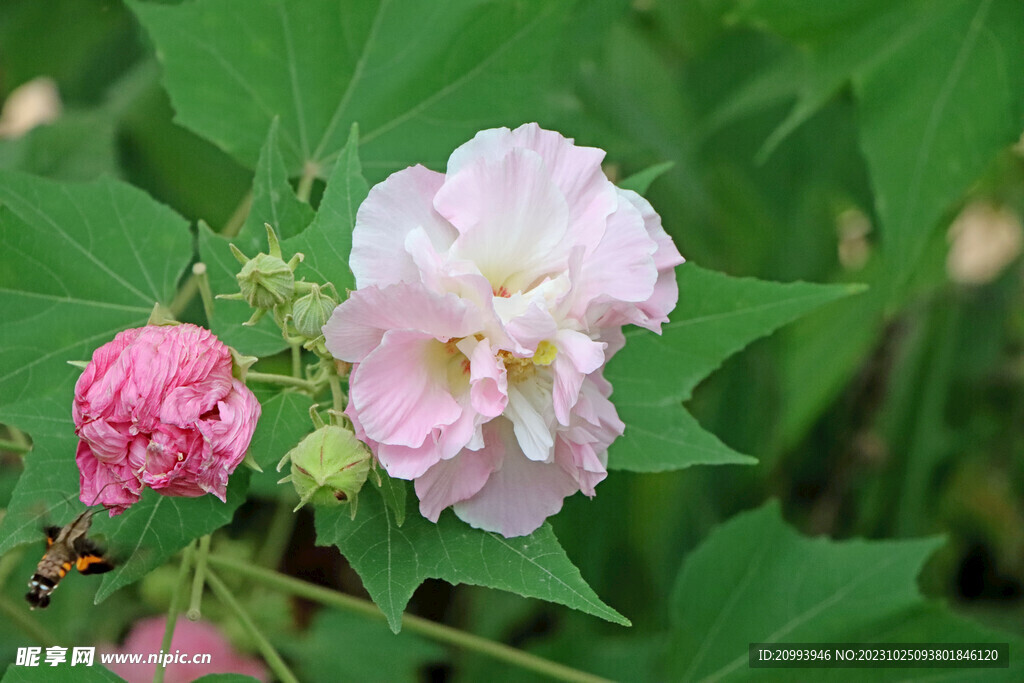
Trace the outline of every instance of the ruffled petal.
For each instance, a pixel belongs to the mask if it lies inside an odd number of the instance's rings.
[[[504,445],[493,427],[488,424],[484,429],[485,447],[475,451],[465,450],[453,458],[437,463],[415,481],[415,489],[420,502],[421,514],[435,523],[443,509],[473,496],[483,487],[494,469],[500,465],[505,453]]]
[[[553,405],[556,417],[563,426],[570,425],[570,413],[577,401],[580,389],[585,377],[602,366],[605,362],[604,351],[606,344],[592,340],[587,335],[571,330],[565,329],[559,331],[555,339],[555,345],[558,351],[552,367],[554,376],[553,397]]]
[[[378,442],[419,448],[435,427],[451,424],[460,417],[462,410],[449,391],[444,346],[429,334],[410,330],[394,329],[384,333],[380,344],[354,370],[351,380],[351,399],[366,435]]]
[[[507,388],[508,390],[507,373],[504,365],[496,356],[487,338],[476,343],[469,356],[470,360],[470,392],[471,404],[474,411],[487,418],[492,418],[501,414],[506,408],[508,401]],[[460,346],[464,353],[468,350]],[[473,338],[466,338],[467,343]]]
[[[472,497],[454,505],[454,512],[471,526],[511,537],[529,534],[536,530],[546,518],[561,510],[564,498],[579,489],[575,479],[556,463],[537,462],[527,458],[518,446],[518,442],[507,421],[499,418],[497,425],[505,450],[500,469],[492,472],[485,485]]]
[[[440,461],[453,458],[465,448],[472,448],[478,429],[474,411],[466,409],[462,402],[466,400],[463,396],[460,402],[462,412],[458,419],[451,424],[435,427],[419,447],[411,447],[378,443],[374,441],[369,442],[380,463],[392,477],[411,480],[421,476],[430,468]]]
[[[360,362],[380,344],[385,332],[392,329],[414,330],[443,341],[472,334],[484,326],[485,314],[470,303],[453,294],[441,294],[430,291],[420,285],[398,284],[382,288],[371,287],[353,292],[348,299],[337,307],[323,328],[326,347],[334,357],[349,362]]]
[[[550,461],[554,444],[552,398],[550,379],[541,375],[541,371],[536,371],[535,379],[509,385],[508,390],[509,401],[504,415],[511,421],[520,449],[528,459],[541,462]]]
[[[547,172],[540,156],[531,150],[515,149],[499,160],[478,159],[453,175],[449,175],[434,200],[434,206],[460,233],[451,250],[455,258],[472,260],[498,293],[503,287],[509,292],[522,290],[545,274],[562,269],[569,247],[564,240],[568,227],[568,207],[565,199]]]
[[[658,274],[654,258],[658,246],[646,230],[641,212],[623,195],[616,210],[607,220],[607,227],[597,247],[583,258],[578,275],[574,280],[573,305],[572,313],[575,317],[582,318],[594,302],[640,302],[646,300],[652,293]]]
[[[381,183],[373,187],[359,208],[352,236],[352,249],[349,263],[359,288],[418,281],[417,269],[412,257],[402,248],[407,234],[417,227],[422,228],[439,251],[446,250],[458,233],[434,209],[432,203],[434,196],[445,181],[444,174],[431,171],[422,166],[415,166],[394,173]]]
[[[563,137],[560,133],[542,129],[537,123],[526,123],[514,130],[503,128],[481,131],[471,140],[455,150],[448,161],[447,172],[449,176],[455,175],[478,159],[499,161],[514,149],[525,149],[536,153],[543,161],[545,170],[567,203],[571,244],[582,244],[592,248],[601,237],[600,227],[616,205],[615,188],[605,175],[601,166],[606,153],[601,149],[574,145],[573,139]]]

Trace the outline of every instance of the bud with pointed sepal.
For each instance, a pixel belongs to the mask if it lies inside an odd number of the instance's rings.
[[[358,440],[350,429],[333,424],[324,424],[313,406],[310,411],[317,429],[308,435],[281,460],[277,469],[281,470],[287,461],[291,460],[291,473],[278,483],[291,481],[300,497],[300,501],[295,510],[308,503],[319,506],[351,505],[351,516],[355,517],[358,494],[366,480],[371,466],[372,455],[364,444]]]

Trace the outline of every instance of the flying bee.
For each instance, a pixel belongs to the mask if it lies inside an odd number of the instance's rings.
[[[96,510],[86,510],[80,514],[69,524],[63,527],[51,526],[45,529],[47,540],[47,550],[39,562],[36,571],[28,585],[30,589],[25,597],[32,609],[45,608],[49,605],[51,595],[59,583],[74,566],[81,574],[94,574],[103,573],[113,569],[113,564],[103,556],[98,547],[87,536],[92,517]]]

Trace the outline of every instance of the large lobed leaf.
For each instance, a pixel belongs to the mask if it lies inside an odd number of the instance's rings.
[[[540,89],[556,71],[546,67],[556,44],[568,4],[549,0],[525,0],[516,3],[470,0],[435,3],[412,0],[360,0],[341,4],[330,0],[203,0],[174,6],[129,2],[156,45],[166,84],[180,123],[218,144],[246,164],[255,164],[264,132],[275,117],[280,117],[282,149],[290,175],[297,175],[309,165],[325,170],[344,144],[350,125],[357,120],[364,127],[363,156],[377,168],[397,168],[426,159],[440,161],[477,129],[535,118]]]
[[[416,588],[427,578],[439,578],[454,584],[461,583],[492,587],[565,605],[619,624],[629,625],[629,621],[600,600],[565,554],[547,523],[528,537],[510,538],[471,528],[448,511],[444,512],[436,525],[417,514],[410,514],[401,527],[397,526],[392,513],[376,494],[364,494],[359,501],[359,515],[351,520],[348,508],[318,508],[316,512],[317,544],[336,545],[362,579],[367,591],[386,616],[393,631],[398,632],[404,609]]]
[[[793,680],[794,669],[748,669],[749,643],[993,642],[1006,642],[1011,637],[987,630],[924,600],[916,584],[916,577],[927,557],[942,543],[940,539],[904,541],[835,541],[802,537],[784,523],[776,502],[739,515],[717,529],[685,562],[669,604],[673,625],[666,654],[666,675],[668,680]],[[815,680],[865,680],[865,670],[803,670]],[[1019,662],[1010,670],[985,670],[983,680],[1020,680],[1022,666]],[[912,669],[873,670],[871,679],[909,679]],[[971,672],[958,670],[958,681]]]
[[[823,305],[864,289],[857,285],[822,285],[798,282],[785,284],[725,276],[687,263],[677,270],[681,298],[661,336],[642,330],[628,332],[626,347],[612,360],[606,373],[614,388],[613,400],[626,426],[626,435],[614,444],[608,465],[613,468],[650,472],[677,469],[697,464],[751,464],[755,460],[735,452],[705,430],[682,408],[682,402],[690,398],[692,389],[726,359],[750,342]]]
[[[941,217],[987,167],[997,153],[1018,139],[1024,103],[1024,5],[1014,0],[952,0],[938,4],[922,0],[907,0],[892,3],[875,0],[824,4],[809,12],[807,4],[785,0],[755,0],[738,5],[735,18],[772,30],[805,47],[806,57],[796,105],[766,144],[766,152],[807,119],[847,83],[852,81],[858,102],[859,137],[869,168],[893,284],[904,285]]]
[[[60,183],[13,172],[0,172],[0,241],[5,246],[0,254],[0,349],[0,404],[37,398],[73,382],[79,372],[66,364],[68,360],[88,360],[93,350],[125,328],[145,325],[155,302],[170,303],[178,280],[193,254],[186,220],[131,186],[109,179],[83,184]]]

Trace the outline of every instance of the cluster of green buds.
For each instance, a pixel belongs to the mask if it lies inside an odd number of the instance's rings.
[[[296,511],[308,503],[318,506],[329,506],[350,505],[352,519],[356,514],[358,495],[366,480],[371,469],[372,455],[366,446],[357,439],[351,429],[344,425],[344,416],[329,410],[330,423],[325,424],[313,405],[309,410],[315,429],[283,457],[277,467],[279,473],[288,461],[291,465],[290,474],[281,479],[278,483],[292,482],[300,498]]]
[[[233,244],[229,248],[242,267],[236,277],[240,292],[233,294],[219,296],[226,299],[245,300],[254,310],[252,317],[244,325],[254,325],[269,311],[290,343],[300,343],[324,357],[321,329],[340,300],[333,284],[318,284],[295,279],[295,270],[305,257],[297,252],[286,262],[277,236],[270,224],[265,224],[268,243],[268,253],[260,253],[251,259]]]

